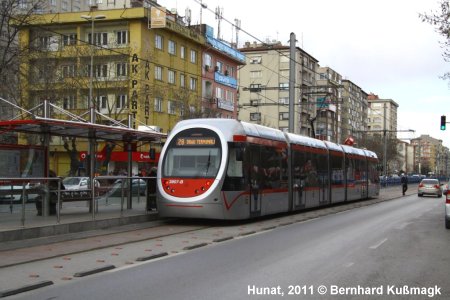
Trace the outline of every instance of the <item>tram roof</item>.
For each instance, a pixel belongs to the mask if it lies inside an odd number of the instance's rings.
[[[286,133],[287,136],[290,142],[296,144],[317,148],[323,149],[327,149],[323,141],[319,140],[309,137],[290,133]]]
[[[98,124],[47,118],[35,117],[34,119],[20,120],[0,121],[0,129],[4,131],[14,131],[33,134],[48,134],[56,136],[65,136],[83,138],[93,138],[102,140],[119,141],[150,141],[159,140],[166,137],[166,134],[156,132],[140,131],[130,128]]]
[[[344,151],[341,146],[335,143],[327,141],[324,141],[324,142],[329,150],[341,152],[345,152]]]
[[[357,148],[352,147],[345,145],[341,145],[344,150],[345,153],[349,154],[353,154],[363,156],[367,156],[364,150]]]

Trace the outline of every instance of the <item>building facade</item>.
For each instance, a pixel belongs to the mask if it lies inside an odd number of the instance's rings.
[[[449,149],[442,144],[442,140],[436,139],[428,135],[421,135],[420,137],[411,140],[411,143],[414,147],[414,166],[415,164],[414,173],[421,174],[429,176],[443,176],[441,175],[449,176],[448,169]]]
[[[339,138],[341,135],[341,115],[342,89],[342,76],[334,70],[328,67],[318,67],[316,83],[317,84],[316,97],[317,116],[316,123],[316,138],[323,140],[331,141],[336,143],[340,141]]]
[[[284,46],[279,42],[260,44],[254,43],[246,43],[244,47],[239,49],[246,57],[246,65],[239,70],[239,103],[240,109],[238,118],[249,122],[253,122],[282,130],[288,130],[289,124],[289,96],[290,50],[289,46]],[[294,82],[294,127],[292,132],[309,136],[313,135],[311,123],[316,114],[315,96],[310,92],[316,85],[316,79],[315,72],[318,61],[303,50],[297,47],[295,51],[296,72]]]
[[[365,134],[368,128],[367,119],[368,110],[367,93],[361,88],[353,82],[349,80],[342,80],[343,89],[342,94],[342,104],[340,112],[341,116],[341,134],[339,138],[340,139],[339,143],[343,143],[349,137],[354,137],[356,142],[361,141]]]

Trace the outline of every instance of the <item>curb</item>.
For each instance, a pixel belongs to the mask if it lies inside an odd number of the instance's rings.
[[[6,297],[9,296],[14,295],[28,291],[55,284],[51,281],[45,280],[47,281],[42,281],[32,284],[26,285],[22,287],[8,290],[0,291],[0,298]]]

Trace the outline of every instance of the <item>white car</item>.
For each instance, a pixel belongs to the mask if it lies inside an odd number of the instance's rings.
[[[64,186],[65,190],[83,190],[88,189],[89,183],[90,178],[88,177],[65,177],[62,182]],[[95,184],[94,182],[96,188],[100,186],[99,182],[94,180]]]

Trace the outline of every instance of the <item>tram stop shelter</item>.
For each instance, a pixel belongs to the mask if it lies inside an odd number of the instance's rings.
[[[129,180],[129,186],[132,186],[131,170],[132,160],[132,145],[137,143],[146,144],[160,144],[166,138],[166,134],[155,131],[152,126],[139,126],[140,128],[144,127],[146,130],[137,130],[132,128],[133,122],[138,122],[133,120],[130,114],[128,116],[128,126],[127,126],[96,111],[91,108],[91,111],[79,116],[75,115],[56,106],[46,100],[41,104],[30,111],[24,109],[0,97],[0,100],[9,104],[22,113],[13,119],[0,121],[0,130],[3,134],[9,132],[30,134],[39,136],[39,140],[44,150],[44,163],[46,164],[43,178],[39,178],[48,184],[51,181],[49,172],[50,154],[50,137],[57,136],[69,138],[79,138],[88,140],[89,149],[88,153],[96,153],[96,145],[98,141],[105,141],[115,143],[123,143],[125,149],[128,153],[128,176],[120,178],[124,181]],[[90,186],[91,192],[88,196],[92,198],[89,210],[92,214],[92,219],[95,219],[95,195],[94,191],[96,178],[95,177],[95,155],[88,155],[90,160],[88,174],[90,181]],[[4,184],[9,184],[13,182],[18,185],[27,180],[37,180],[38,178],[28,177],[22,177],[15,178],[0,178],[0,182]],[[43,217],[48,217],[49,196],[43,200]],[[129,210],[132,204],[131,199],[132,188],[125,190],[128,193],[126,206]],[[25,228],[25,201],[22,206],[22,217],[21,222],[22,228]],[[57,116],[63,116],[64,119],[51,118],[51,114],[56,112]],[[98,119],[109,125],[98,124],[90,121]],[[58,208],[57,224],[60,220]],[[58,204],[60,191],[58,187]],[[90,120],[85,120],[86,115]],[[1,217],[0,224],[3,228],[2,223]],[[124,197],[122,193],[122,202]]]

